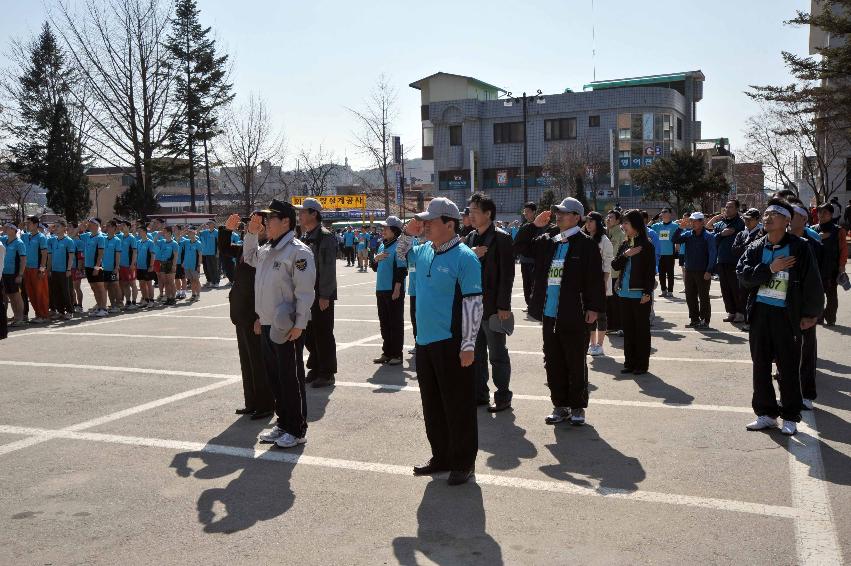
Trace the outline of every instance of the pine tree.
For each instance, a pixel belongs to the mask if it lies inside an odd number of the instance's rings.
[[[91,208],[88,180],[84,172],[84,165],[82,161],[82,152],[77,134],[64,101],[60,99],[55,109],[46,149],[45,168],[41,184],[47,189],[47,205],[58,214],[63,214],[68,221],[77,222],[84,218]]]
[[[176,79],[176,95],[182,115],[178,121],[183,127],[176,128],[169,144],[173,157],[188,155],[188,146],[196,141],[209,141],[217,134],[219,118],[218,110],[233,100],[232,84],[227,81],[227,55],[217,56],[215,42],[210,35],[211,27],[203,28],[200,23],[200,11],[195,0],[177,0],[167,47],[174,60]],[[188,164],[191,198],[191,210],[195,211],[195,173],[199,168],[202,152],[194,151],[194,159]],[[198,129],[194,135],[189,132],[190,125]]]
[[[28,182],[40,185],[46,189],[48,206],[71,221],[77,221],[88,213],[90,204],[87,179],[84,174],[84,161],[80,133],[74,125],[68,104],[75,81],[75,74],[49,25],[45,23],[37,39],[23,49],[20,74],[10,92],[16,103],[16,118],[9,129],[16,142],[9,148],[13,157],[12,170]]]
[[[673,208],[677,214],[681,213],[684,207],[708,197],[724,195],[730,192],[729,184],[720,172],[712,170],[707,171],[706,163],[700,156],[683,151],[673,151],[670,156],[654,160],[652,164],[632,172],[632,182],[643,190],[643,195],[646,200],[656,200],[665,202]]]

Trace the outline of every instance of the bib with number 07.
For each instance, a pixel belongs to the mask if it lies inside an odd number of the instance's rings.
[[[786,271],[781,271],[774,274],[770,280],[759,288],[758,295],[767,298],[782,301],[786,300],[789,284],[789,273]]]
[[[548,277],[548,286],[561,286],[564,264],[564,259],[553,259],[549,270]]]

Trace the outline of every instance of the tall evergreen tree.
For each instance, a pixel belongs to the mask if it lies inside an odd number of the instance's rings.
[[[673,151],[670,156],[654,160],[652,164],[633,171],[632,180],[635,185],[641,188],[645,199],[662,201],[674,208],[676,214],[680,214],[686,206],[698,201],[727,194],[730,190],[730,185],[721,173],[712,169],[707,170],[706,164],[700,156],[686,151]]]
[[[177,120],[183,127],[176,128],[170,141],[172,156],[189,156],[188,147],[198,141],[208,141],[215,137],[219,123],[218,110],[233,100],[232,84],[227,81],[227,55],[217,55],[215,41],[211,36],[211,28],[202,26],[196,0],[177,0],[167,45],[174,61],[176,77],[176,96],[180,103],[181,119]],[[195,151],[193,160],[188,162],[188,173],[190,178],[191,210],[195,211],[195,187],[194,178],[204,152]],[[193,136],[188,129],[191,125],[197,129]]]
[[[13,156],[12,169],[27,182],[38,184],[46,189],[48,206],[71,221],[77,221],[88,213],[90,206],[87,180],[84,174],[84,162],[80,133],[74,124],[68,102],[75,80],[75,74],[49,25],[45,23],[38,38],[23,49],[20,74],[10,90],[16,103],[15,119],[8,129],[16,141],[9,148]]]

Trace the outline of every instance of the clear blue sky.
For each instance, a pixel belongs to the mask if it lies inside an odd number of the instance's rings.
[[[352,147],[354,122],[344,106],[361,106],[379,73],[385,73],[397,89],[399,114],[395,129],[418,156],[420,138],[419,93],[407,84],[438,71],[470,75],[514,92],[542,90],[546,93],[559,93],[567,87],[577,90],[592,80],[592,20],[596,23],[596,75],[598,80],[699,69],[706,75],[704,99],[698,106],[698,119],[703,122],[703,137],[731,137],[734,149],[742,146],[743,121],[758,110],[743,94],[748,85],[788,81],[779,51],[806,52],[808,30],[782,25],[797,9],[809,9],[808,0],[717,0],[709,3],[690,0],[596,0],[592,19],[591,0],[507,1],[471,2],[459,0],[404,1],[372,0],[363,2],[344,0],[199,0],[204,24],[213,26],[221,47],[234,57],[234,81],[240,98],[254,91],[265,98],[278,125],[284,129],[291,158],[301,146],[326,145],[341,159],[347,153],[354,166],[368,164]],[[7,44],[10,37],[24,37],[38,30],[52,0],[1,0],[0,40]]]

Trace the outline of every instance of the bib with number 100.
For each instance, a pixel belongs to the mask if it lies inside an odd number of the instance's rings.
[[[564,259],[553,259],[549,270],[548,277],[548,286],[560,286],[562,280],[564,265]]]
[[[786,271],[781,271],[774,274],[770,280],[765,284],[761,286],[758,292],[758,296],[785,302],[789,285],[789,273]]]

